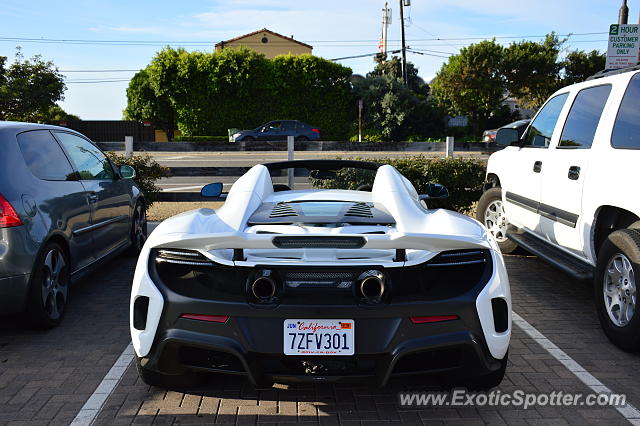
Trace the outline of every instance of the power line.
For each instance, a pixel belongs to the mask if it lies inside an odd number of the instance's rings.
[[[137,72],[141,70],[139,69],[108,69],[106,70],[61,70],[58,72],[65,73],[95,73],[100,72],[100,73],[121,72]]]
[[[216,45],[217,41],[186,41],[164,40],[106,40],[84,39],[63,39],[41,38],[9,37],[0,37],[0,41],[11,42],[45,43],[54,44],[82,44],[105,45],[152,46],[163,45],[206,46]],[[407,41],[413,42],[436,41],[458,41],[496,39],[544,38],[546,35],[527,35],[505,36],[491,36],[448,38],[436,37],[428,39],[416,39]],[[368,43],[379,42],[375,39],[343,40],[306,40],[305,43]],[[589,32],[587,33],[578,33],[556,34],[559,37],[572,37],[577,36],[600,35],[608,34],[608,32]],[[288,40],[272,40],[269,44],[282,44],[291,43]],[[261,45],[261,42],[245,42],[246,45]],[[390,39],[389,41],[399,42],[399,39]],[[412,24],[418,28],[423,29],[414,23]]]

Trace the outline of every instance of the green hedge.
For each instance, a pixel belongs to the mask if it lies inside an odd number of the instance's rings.
[[[161,165],[154,160],[150,155],[136,155],[132,157],[128,157],[114,152],[107,152],[106,154],[116,166],[125,165],[132,166],[136,172],[135,182],[144,194],[147,208],[152,205],[161,189],[155,185],[155,182],[164,177],[167,177],[171,174],[169,168]]]
[[[229,136],[176,136],[173,141],[180,142],[212,142],[210,141],[217,142],[229,142]]]
[[[425,193],[427,183],[438,183],[443,185],[449,190],[450,198],[443,200],[432,200],[427,202],[430,208],[444,208],[464,213],[469,213],[474,203],[480,198],[485,177],[486,165],[483,161],[471,159],[453,158],[435,159],[421,156],[398,159],[378,159],[374,161],[383,164],[389,164],[393,166],[411,182],[419,193]],[[336,180],[313,180],[313,186],[320,188],[333,189],[338,188],[355,190],[359,186],[366,183],[370,183],[370,178],[367,174],[354,169],[344,169],[338,172]]]

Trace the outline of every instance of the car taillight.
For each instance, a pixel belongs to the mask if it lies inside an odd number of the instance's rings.
[[[0,228],[6,228],[10,227],[21,226],[23,223],[10,203],[0,194]]]
[[[319,133],[319,129],[315,128],[313,128],[312,131],[316,133]]]

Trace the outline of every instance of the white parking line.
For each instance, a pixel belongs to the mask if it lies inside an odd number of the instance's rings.
[[[614,392],[601,382],[556,345],[514,311],[513,313],[513,322],[519,326],[525,333],[535,341],[566,368],[595,393],[604,393],[609,394]],[[640,425],[640,411],[628,402],[624,407],[615,407],[618,412],[627,420],[634,425]]]
[[[73,420],[70,425],[75,426],[89,426],[95,421],[103,405],[120,381],[132,360],[134,354],[131,342],[121,354],[109,371],[97,387]]]

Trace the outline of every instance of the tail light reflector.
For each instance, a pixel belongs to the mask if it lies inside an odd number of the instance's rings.
[[[316,133],[319,133],[319,129],[317,128],[313,128],[312,131]]]
[[[183,314],[182,313],[181,318],[203,321],[220,323],[224,323],[228,320],[229,316],[213,315],[191,314]]]
[[[23,223],[10,203],[0,194],[0,228],[6,228],[10,227],[21,226]]]
[[[450,321],[459,319],[458,315],[444,315],[442,316],[428,316],[410,317],[411,322],[414,324],[432,323]]]

